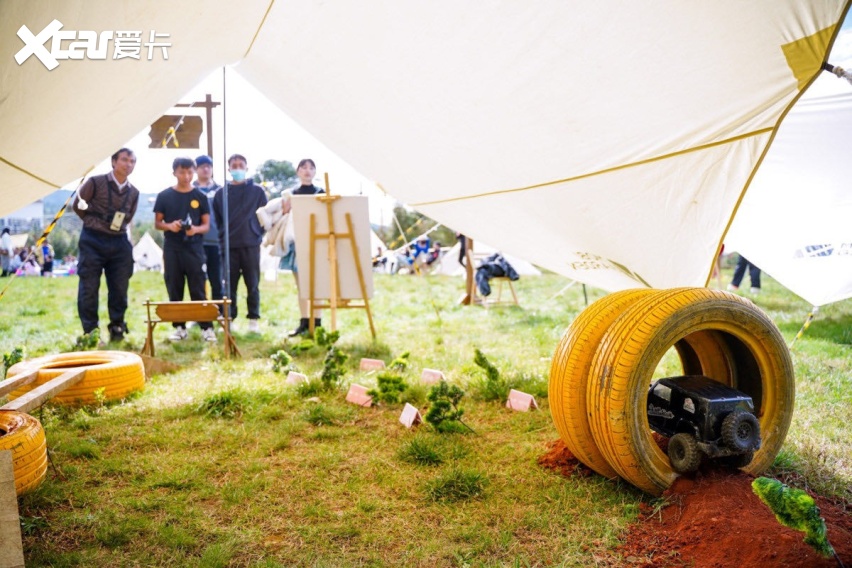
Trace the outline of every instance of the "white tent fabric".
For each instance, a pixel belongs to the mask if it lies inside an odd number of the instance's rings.
[[[852,185],[849,172],[849,152],[852,147],[852,87],[832,76],[825,75],[819,80],[840,88],[837,94],[803,98],[787,116],[771,149],[744,199],[726,240],[726,250],[736,250],[782,284],[815,306],[819,306],[852,297]]]
[[[692,2],[501,3],[489,7],[445,1],[396,3],[245,0],[236,11],[225,0],[131,2],[99,0],[3,0],[0,9],[0,79],[0,210],[13,210],[80,176],[154,119],[214,68],[228,63],[336,153],[397,198],[447,226],[564,275],[609,290],[646,285],[658,287],[704,284],[735,208],[783,116],[819,70],[849,3],[845,0],[776,0]],[[63,60],[51,72],[33,55],[19,66],[13,57],[24,44],[15,33],[24,24],[36,35],[55,18],[68,30],[144,30],[170,33],[170,58],[130,60]]]
[[[133,246],[134,270],[154,270],[163,271],[163,251],[147,231],[140,239],[138,243]]]
[[[460,242],[456,244],[443,254],[440,263],[436,273],[444,275],[449,275],[454,276],[465,275],[466,271],[459,261]],[[503,255],[506,260],[515,270],[520,276],[531,275],[541,275],[541,271],[530,263],[518,257],[507,255]],[[495,248],[479,242],[475,242],[475,252],[483,254],[490,255],[499,251]]]

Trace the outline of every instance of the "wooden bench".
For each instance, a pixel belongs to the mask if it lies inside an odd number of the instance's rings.
[[[210,321],[219,323],[223,330],[223,339],[225,354],[228,359],[233,355],[241,356],[230,330],[229,306],[232,302],[227,298],[220,300],[213,300],[170,302],[153,302],[146,299],[145,305],[147,312],[147,335],[141,354],[154,357],[154,350],[153,331],[156,325],[160,323],[186,322],[190,321],[203,322]]]

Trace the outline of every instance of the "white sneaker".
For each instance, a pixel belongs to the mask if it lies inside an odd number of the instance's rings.
[[[761,289],[756,287],[751,287],[750,289],[750,293],[755,296],[760,294]]]
[[[167,338],[171,341],[181,341],[187,338],[188,334],[187,330],[183,327],[177,327],[172,334]]]
[[[736,291],[738,290],[738,286],[731,284],[730,283],[727,287],[727,290],[730,291]]]
[[[255,333],[259,333],[260,331],[259,321],[255,319],[250,319],[252,320],[248,320],[248,332]]]
[[[217,341],[216,335],[213,327],[202,330],[202,338],[207,341],[212,342]]]

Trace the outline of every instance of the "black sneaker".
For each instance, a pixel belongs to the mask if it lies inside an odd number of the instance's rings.
[[[110,342],[115,343],[122,342],[125,335],[128,331],[127,327],[125,323],[119,324],[110,324],[108,328],[110,335]]]

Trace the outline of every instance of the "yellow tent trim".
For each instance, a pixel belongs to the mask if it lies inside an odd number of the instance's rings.
[[[568,178],[550,181],[519,188],[500,190],[465,196],[410,204],[411,207],[425,206],[473,199],[511,193],[526,191],[566,183],[597,176],[620,170],[631,168],[678,156],[700,151],[710,148],[729,144],[740,140],[762,135],[773,131],[773,128],[766,128],[707,144],[638,161]]]
[[[798,90],[803,90],[809,83],[814,76],[820,73],[821,67],[835,33],[837,26],[832,25],[813,34],[781,46],[782,51],[798,83]]]

